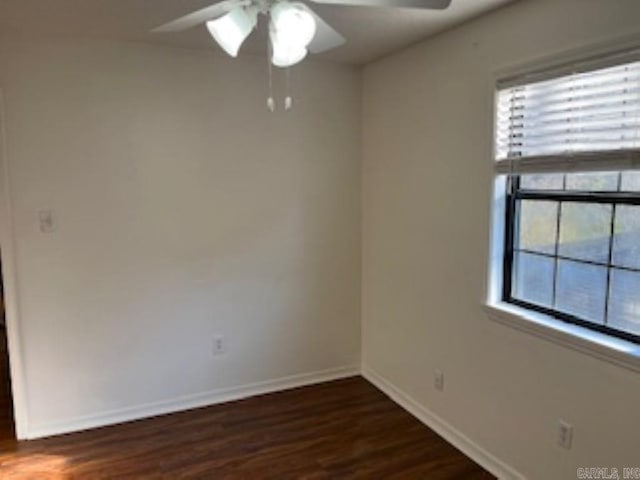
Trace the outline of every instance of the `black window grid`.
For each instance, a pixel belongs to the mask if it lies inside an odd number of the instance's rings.
[[[503,275],[503,301],[540,313],[550,316],[562,321],[639,344],[640,336],[630,332],[611,327],[608,323],[608,319],[611,290],[611,273],[613,269],[640,273],[640,269],[632,268],[612,263],[613,244],[615,229],[616,207],[620,205],[640,206],[640,192],[620,192],[621,178],[622,173],[618,173],[618,191],[605,192],[575,191],[566,190],[566,173],[563,177],[563,190],[530,190],[520,188],[520,175],[510,176],[507,181],[506,208]],[[598,324],[557,309],[544,306],[514,297],[513,292],[514,255],[518,252],[529,253],[554,259],[552,294],[552,305],[556,306],[558,267],[559,260],[566,260],[578,263],[606,267],[606,282],[604,324]],[[607,204],[612,206],[607,263],[575,258],[559,254],[561,213],[563,203],[568,202],[595,204]],[[519,248],[515,246],[519,221],[517,208],[518,202],[524,200],[553,201],[558,203],[555,236],[555,250],[553,254]]]

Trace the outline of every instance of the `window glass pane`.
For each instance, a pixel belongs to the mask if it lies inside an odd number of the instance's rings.
[[[551,254],[555,253],[556,234],[557,226],[558,202],[549,201],[521,200],[519,204],[520,219],[518,236],[516,239],[516,248]]]
[[[552,303],[553,289],[554,259],[548,257],[520,252],[516,252],[514,256],[513,296],[518,299],[543,306],[551,307]]]
[[[567,174],[566,181],[566,189],[591,192],[608,191],[618,191],[618,178],[619,174],[616,172],[607,172],[605,173],[597,172],[595,173],[575,173]]]
[[[577,259],[582,259],[597,262],[608,263],[609,243],[611,227],[612,206],[605,204],[591,204],[571,202],[565,202],[561,206],[560,242],[558,251],[559,255]]]
[[[556,293],[556,309],[575,316],[579,318],[597,323],[603,323],[605,306],[607,268],[578,262],[559,260],[558,265]]]
[[[640,335],[640,273],[614,269],[611,272],[611,292],[609,302],[608,319],[608,323],[611,327],[631,333],[636,335]]]
[[[529,174],[520,176],[520,189],[537,190],[563,190],[563,180],[564,174]]]
[[[623,172],[621,182],[621,191],[631,191],[640,192],[640,172],[636,171],[631,171],[627,172]]]
[[[547,308],[563,319],[565,314],[592,324],[610,327],[611,336],[623,331],[640,337],[640,205],[634,205],[632,200],[640,198],[640,169],[635,171],[605,172],[521,174],[518,184],[522,194],[517,194],[512,227],[513,243],[512,270],[509,276],[511,284],[511,300]],[[576,192],[580,192],[580,198],[572,198]]]
[[[615,265],[640,269],[640,206],[617,205],[616,209],[615,228],[615,235],[613,241],[612,263]],[[640,297],[640,292],[637,293]]]

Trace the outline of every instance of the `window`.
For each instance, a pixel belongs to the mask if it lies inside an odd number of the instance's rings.
[[[501,300],[534,311],[613,336],[640,344],[640,169],[640,83],[640,54],[627,52],[529,76],[505,80],[498,85],[496,120],[496,171],[504,180],[504,237]]]

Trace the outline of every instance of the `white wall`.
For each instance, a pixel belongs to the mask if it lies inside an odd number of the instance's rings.
[[[27,436],[65,430],[213,398],[226,388],[314,372],[344,372],[360,361],[360,113],[363,121],[364,188],[363,295],[364,364],[489,451],[531,478],[575,478],[576,466],[633,466],[640,438],[640,379],[638,374],[490,321],[483,312],[489,231],[493,73],[499,68],[639,29],[640,3],[635,0],[524,0],[365,68],[361,113],[359,72],[346,67],[308,61],[294,70],[295,110],[268,115],[264,108],[266,85],[264,58],[242,57],[233,61],[210,53],[129,44],[9,37],[0,38],[0,81],[5,103],[6,156],[14,238],[20,335],[16,337],[23,366]],[[574,449],[565,452],[554,445],[557,418],[574,423]],[[54,208],[58,230],[45,236],[38,231],[37,210]],[[224,333],[229,351],[222,357],[211,356],[212,337]],[[437,395],[431,387],[434,369],[446,372],[446,392]]]
[[[246,55],[234,61],[208,52],[58,38],[28,40],[12,35],[2,39],[1,87],[4,92],[7,159],[15,241],[20,346],[27,406],[23,436],[37,436],[209,401],[222,389],[303,374],[301,380],[313,380],[316,372],[339,375],[360,362],[360,73],[352,68],[308,61],[292,71],[296,105],[292,112],[266,112],[266,60]],[[40,209],[54,209],[57,225],[55,233],[41,234],[36,217]],[[224,334],[229,348],[225,356],[212,356],[213,336]]]
[[[540,479],[576,478],[576,467],[638,466],[640,437],[640,375],[489,320],[482,309],[486,283],[492,177],[492,120],[494,72],[505,67],[630,32],[640,32],[640,2],[633,0],[524,0],[364,68],[363,83],[363,214],[363,365],[468,437],[472,441],[528,477]],[[560,417],[575,425],[573,450],[565,451],[555,446],[557,421]],[[445,392],[437,393],[432,386],[434,369],[445,371]]]

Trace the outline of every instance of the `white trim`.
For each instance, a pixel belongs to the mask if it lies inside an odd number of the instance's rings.
[[[558,320],[552,317],[502,302],[497,302],[484,305],[485,310],[489,318],[507,326],[532,334],[544,339],[606,361],[629,369],[636,372],[640,372],[640,345],[620,339],[582,327]]]
[[[17,283],[17,274],[15,254],[15,241],[12,215],[9,163],[6,144],[6,132],[3,91],[0,87],[0,239],[2,262],[2,273],[4,290],[5,318],[7,333],[14,415],[16,434],[18,438],[24,438],[28,429],[28,422],[27,393],[23,362]]]
[[[166,400],[88,415],[37,425],[32,425],[24,439],[34,439],[117,424],[150,417],[214,405],[255,396],[360,375],[360,370],[359,366],[354,365],[295,375],[243,385],[213,390]]]
[[[468,457],[500,479],[511,480],[525,480],[524,476],[476,443],[461,432],[421,404],[412,397],[376,371],[365,365],[362,370],[362,376],[387,395],[396,403]]]

